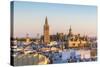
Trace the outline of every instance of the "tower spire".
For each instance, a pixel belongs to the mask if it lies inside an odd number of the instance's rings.
[[[47,24],[48,26],[48,22],[47,15],[45,19],[45,24]]]
[[[72,36],[72,29],[70,24],[69,33],[69,34],[67,35]]]
[[[70,26],[69,32],[72,32],[71,25]]]
[[[45,19],[44,30],[44,43],[47,44],[50,42],[49,30],[49,26],[47,18],[47,15]]]

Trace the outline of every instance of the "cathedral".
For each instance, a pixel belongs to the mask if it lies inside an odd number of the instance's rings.
[[[80,36],[80,34],[74,35],[72,32],[71,25],[69,31],[69,32],[67,36],[67,43],[69,48],[79,48],[89,46],[86,44],[89,44],[88,38],[85,36]]]
[[[87,46],[87,43],[89,43],[87,37],[83,36],[80,36],[80,34],[75,35],[72,33],[72,29],[70,25],[69,31],[66,38],[67,43],[67,47],[70,48],[78,48]],[[55,38],[57,38],[57,34],[56,36],[55,34],[56,37],[55,37],[52,35],[49,34],[49,26],[47,16],[45,19],[45,23],[43,27],[43,37],[44,35],[43,42],[45,44],[49,44],[51,39],[52,39],[51,36],[53,36],[54,39]],[[63,41],[65,41],[62,39],[65,38],[64,34],[62,33],[63,34],[58,34],[61,35],[60,40]],[[55,39],[56,41],[58,40],[56,39]],[[63,38],[61,38],[62,36]]]
[[[44,30],[44,43],[46,44],[50,43],[50,39],[49,30],[48,20],[46,16],[45,21],[44,28],[43,32]]]

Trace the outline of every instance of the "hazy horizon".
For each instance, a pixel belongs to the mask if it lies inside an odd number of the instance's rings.
[[[62,4],[46,3],[29,2],[26,2],[14,1],[14,29],[13,33],[14,31],[14,37],[25,37],[27,33],[28,33],[30,37],[36,37],[37,35],[38,34],[43,35],[43,26],[45,22],[45,18],[47,15],[48,21],[48,22],[50,29],[50,35],[55,34],[58,32],[61,33],[68,34],[68,30],[70,27],[71,24],[73,34],[76,34],[80,33],[81,35],[96,36],[97,36],[97,7],[95,6],[78,5]]]

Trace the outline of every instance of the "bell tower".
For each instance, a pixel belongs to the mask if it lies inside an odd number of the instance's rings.
[[[50,43],[50,39],[49,32],[49,28],[47,16],[46,16],[45,20],[44,29],[44,43],[46,44]]]

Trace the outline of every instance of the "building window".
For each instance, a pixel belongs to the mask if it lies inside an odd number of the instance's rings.
[[[75,46],[75,43],[73,43],[73,46]]]

